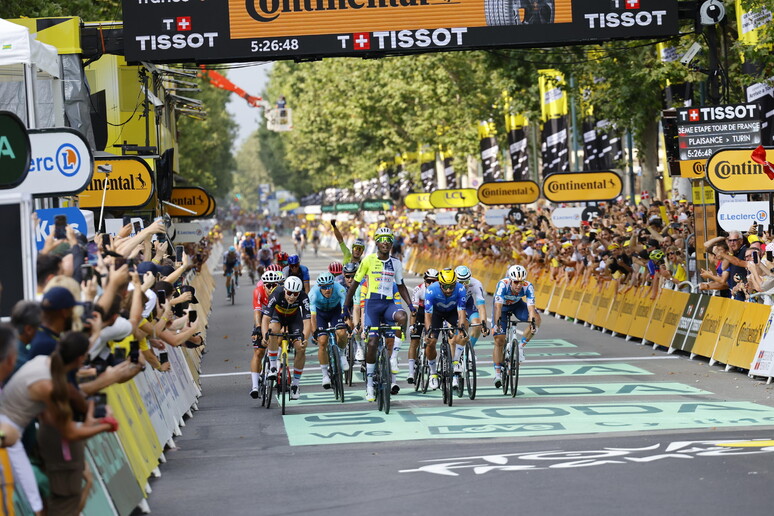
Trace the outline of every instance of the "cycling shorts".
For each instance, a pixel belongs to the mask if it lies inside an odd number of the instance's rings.
[[[317,330],[323,330],[329,327],[340,329],[344,327],[343,314],[339,305],[332,310],[328,311],[322,311],[318,310],[316,313],[317,323]]]
[[[279,323],[281,327],[286,329],[287,333],[292,334],[303,334],[303,329],[304,325],[301,310],[297,310],[295,313],[286,316],[276,313],[272,316],[271,323]]]
[[[515,315],[518,320],[526,322],[530,318],[527,304],[523,301],[519,301],[511,305],[503,305],[499,322],[500,331],[495,330],[494,335],[503,335],[507,326],[510,315]],[[498,322],[494,320],[494,310],[493,308],[492,323],[494,329],[498,326]]]
[[[263,267],[267,267],[272,264],[272,259],[270,258],[268,259],[260,259],[260,263]]]
[[[467,299],[465,309],[468,320],[480,317],[477,306],[475,303],[474,299],[471,297]]]
[[[364,319],[365,327],[369,329],[369,336],[378,336],[378,330],[371,330],[371,326],[378,326],[382,324],[389,325],[393,325],[395,321],[395,313],[399,311],[400,307],[394,303],[393,299],[366,299],[364,314]],[[394,336],[394,331],[390,330],[386,335],[390,337]]]
[[[425,313],[423,305],[422,307],[417,307],[416,314],[415,322],[410,331],[411,333],[410,338],[421,338],[424,327]]]
[[[252,259],[255,258],[255,249],[250,247],[246,248],[244,248],[245,252],[245,253],[248,257]]]
[[[442,328],[444,322],[448,322],[452,326],[457,326],[459,322],[459,317],[457,309],[450,311],[442,311],[435,309],[431,315],[431,328]],[[437,339],[440,331],[431,329],[430,334],[430,338]]]

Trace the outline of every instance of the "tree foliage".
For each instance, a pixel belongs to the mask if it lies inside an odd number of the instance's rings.
[[[79,16],[85,21],[120,20],[122,15],[121,0],[3,0],[0,4],[0,18],[17,18],[26,17],[30,18],[45,17]]]
[[[260,156],[260,140],[258,131],[254,131],[242,144],[236,154],[236,170],[233,180],[233,192],[239,196],[239,202],[242,207],[249,209],[256,209],[259,205],[259,199],[258,184],[271,182],[269,174]]]

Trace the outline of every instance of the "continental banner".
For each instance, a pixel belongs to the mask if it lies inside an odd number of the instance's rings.
[[[645,338],[645,333],[653,311],[657,305],[650,297],[650,287],[639,287],[636,297],[637,303],[634,313],[633,323],[626,334],[631,337],[641,339]]]
[[[669,347],[670,351],[678,349],[681,349],[689,332],[694,317],[698,309],[700,294],[691,293],[689,296],[679,320],[678,324],[673,336]]]
[[[543,194],[545,198],[553,202],[561,203],[566,202],[583,202],[606,201],[614,199],[621,194],[623,186],[621,179],[615,172],[607,171],[600,172],[586,172],[556,173],[548,175],[543,182]]]
[[[755,303],[745,303],[744,313],[740,320],[739,329],[737,335],[736,342],[733,343],[728,352],[726,364],[732,366],[744,369],[749,369],[754,358],[759,344],[762,340],[764,331],[768,322],[768,317],[771,311],[771,306]]]
[[[764,172],[762,166],[752,160],[751,155],[755,148],[722,150],[713,154],[707,162],[707,180],[714,189],[722,193],[745,193],[768,192],[772,190],[773,183]],[[774,152],[768,153],[767,160],[774,161]]]
[[[490,183],[484,183],[478,189],[477,194],[479,202],[488,205],[528,204],[537,201],[540,195],[540,188],[536,182],[529,180],[522,180],[518,181],[501,181]]]
[[[154,192],[153,173],[145,160],[135,157],[117,157],[106,159],[94,159],[94,173],[88,187],[78,195],[80,208],[100,208],[103,204],[107,208],[133,208],[142,207],[150,201]]]
[[[722,325],[726,318],[726,315],[731,299],[713,296],[710,300],[706,310],[694,344],[691,350],[692,354],[710,358],[715,349],[717,341]]]
[[[204,217],[213,212],[215,208],[215,200],[205,189],[198,187],[176,187],[172,189],[171,202],[174,206],[167,206],[167,211],[170,216],[181,218],[199,218]]]
[[[619,301],[615,304],[618,308],[614,322],[610,329],[617,334],[626,335],[634,320],[634,315],[638,302],[638,290],[635,288],[629,288],[621,295],[619,295]]]
[[[722,320],[715,345],[711,356],[710,364],[717,362],[724,364],[728,364],[728,356],[732,347],[736,344],[739,331],[741,327],[742,319],[745,314],[745,306],[747,303],[733,299],[729,301],[725,316]]]
[[[380,55],[477,48],[530,47],[582,42],[586,44],[614,39],[649,38],[676,35],[678,31],[678,3],[673,0],[650,0],[646,2],[611,2],[607,0],[541,0],[514,4],[509,0],[459,0],[452,2],[425,0],[233,0],[217,2],[149,1],[123,0],[124,46],[127,62],[218,62],[341,56],[367,57]]]

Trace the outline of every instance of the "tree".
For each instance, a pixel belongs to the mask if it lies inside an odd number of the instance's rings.
[[[237,152],[236,157],[236,170],[234,177],[233,192],[239,195],[240,199],[240,203],[243,208],[252,209],[259,207],[259,198],[258,185],[262,183],[266,183],[270,182],[270,176],[263,162],[260,158],[260,140],[258,131],[255,131],[246,139]]]
[[[0,5],[0,18],[14,18],[27,17],[32,18],[47,17],[79,16],[85,21],[112,20],[120,20],[122,15],[121,0],[4,0]]]

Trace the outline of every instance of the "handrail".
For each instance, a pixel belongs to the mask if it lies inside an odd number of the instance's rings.
[[[675,286],[675,290],[680,290],[684,287],[689,285],[692,294],[698,292],[698,285],[686,280],[681,282]]]
[[[774,290],[770,290],[765,292],[760,292],[754,293],[748,296],[748,299],[755,299],[760,298],[765,299],[763,304],[768,305],[774,305],[774,298],[771,296],[774,296]]]

